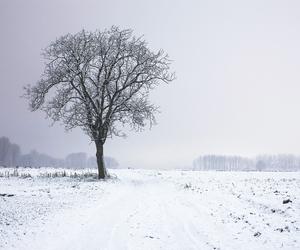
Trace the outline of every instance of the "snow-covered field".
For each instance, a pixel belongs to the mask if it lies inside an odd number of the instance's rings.
[[[91,178],[47,177],[50,169],[18,169],[20,177],[0,177],[0,245],[0,249],[29,250],[62,250],[147,249],[176,249],[180,250],[191,249],[273,249],[300,249],[300,172],[291,173],[225,172],[210,172],[139,170],[111,170],[113,176],[118,176],[107,181],[96,181]],[[12,173],[13,169],[0,169],[0,176]]]

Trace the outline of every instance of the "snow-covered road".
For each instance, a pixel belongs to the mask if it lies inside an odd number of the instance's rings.
[[[4,249],[13,249],[74,250],[85,249],[89,250],[120,249],[162,249],[166,250],[215,249],[300,249],[300,204],[298,200],[300,183],[300,173],[234,173],[161,171],[127,170],[115,170],[118,180],[103,182],[79,182],[70,184],[74,193],[69,192],[66,201],[69,205],[60,207],[48,213],[46,218],[42,220],[42,224],[33,229],[30,235],[20,236],[12,243],[9,239]],[[63,195],[59,192],[55,193],[55,184],[50,183],[48,190],[54,200]],[[281,202],[288,197],[293,202],[286,204]],[[25,223],[27,228],[30,223]]]
[[[175,186],[167,182],[159,181],[155,178],[151,178],[144,180],[139,180],[123,181],[119,187],[113,187],[105,201],[102,199],[100,205],[88,211],[88,219],[75,233],[70,241],[66,243],[63,249],[147,249],[206,249],[209,244],[207,235],[201,229],[205,225],[201,225],[205,220],[206,214],[199,216],[199,212],[195,206],[186,200],[183,192],[179,195]]]

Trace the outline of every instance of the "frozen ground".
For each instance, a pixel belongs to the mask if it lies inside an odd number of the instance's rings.
[[[0,249],[53,250],[69,250],[140,249],[176,249],[180,250],[191,249],[250,249],[300,249],[300,173],[203,172],[177,171],[115,170],[112,173],[118,177],[105,182],[86,179],[64,177],[52,178],[38,176],[48,170],[22,170],[23,174],[30,173],[32,178],[0,177]],[[291,200],[283,205],[283,200]],[[6,170],[0,169],[3,174]]]

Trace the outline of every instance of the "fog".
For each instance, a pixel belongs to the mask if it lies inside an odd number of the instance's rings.
[[[63,158],[56,158],[46,154],[42,154],[35,150],[33,150],[26,154],[22,154],[22,150],[20,145],[13,143],[6,137],[0,137],[0,167],[26,167],[35,168],[48,167],[55,168],[70,168],[74,169],[93,168],[97,168],[97,161],[95,156],[89,156],[84,152],[80,152],[72,153]],[[108,168],[115,168],[119,167],[117,160],[108,156],[104,157],[105,166]]]
[[[300,143],[299,120],[300,62],[300,2],[272,0],[260,1],[182,1],[176,0],[160,1],[156,0],[150,1],[79,1],[72,0],[26,1],[2,0],[0,4],[0,28],[1,32],[0,47],[0,66],[1,70],[0,87],[0,136],[6,136],[22,145],[23,151],[28,152],[32,149],[60,158],[73,152],[85,152],[89,155],[93,155],[95,151],[87,136],[79,130],[66,133],[60,124],[50,127],[51,121],[45,119],[45,115],[40,112],[32,113],[28,111],[26,100],[19,97],[23,94],[22,86],[35,83],[41,75],[43,68],[41,50],[58,37],[67,33],[74,33],[84,29],[91,30],[108,28],[113,25],[133,29],[136,36],[144,35],[151,49],[164,49],[173,61],[172,69],[176,71],[177,79],[168,85],[158,87],[152,94],[152,101],[161,107],[157,125],[140,133],[129,132],[127,139],[115,138],[107,142],[104,153],[117,159],[121,166],[131,167],[164,168],[191,166],[194,159],[200,155],[208,154],[239,155],[250,157],[260,154],[299,153]]]

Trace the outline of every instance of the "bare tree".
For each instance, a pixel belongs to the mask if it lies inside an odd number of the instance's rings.
[[[44,73],[39,81],[34,85],[25,86],[25,96],[29,99],[31,111],[42,110],[55,122],[62,121],[67,130],[80,126],[89,136],[96,146],[96,155],[98,167],[98,178],[105,178],[106,174],[103,158],[103,146],[107,138],[113,136],[125,136],[120,129],[120,125],[128,124],[136,130],[142,129],[149,122],[151,126],[155,121],[155,114],[158,108],[149,102],[149,91],[162,82],[168,83],[174,79],[174,73],[170,73],[170,60],[163,50],[152,52],[142,37],[137,38],[132,35],[133,31],[128,29],[122,30],[114,26],[110,30],[90,32],[84,30],[74,35],[68,34],[59,38],[43,51],[43,55],[46,60]]]

